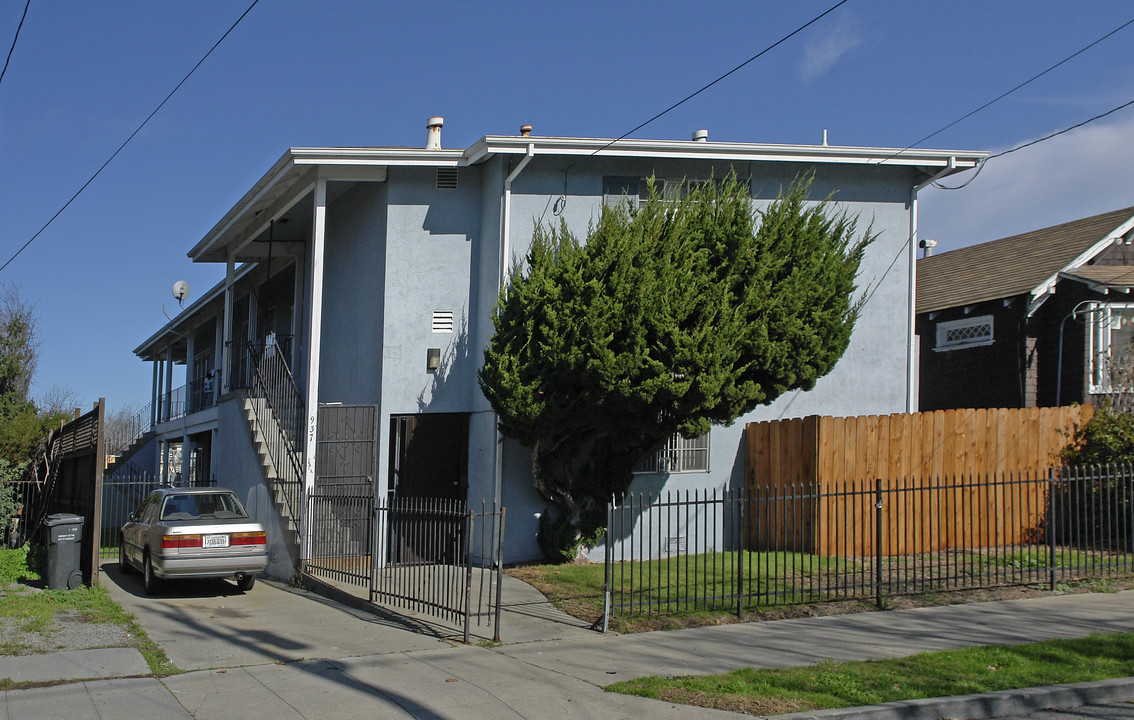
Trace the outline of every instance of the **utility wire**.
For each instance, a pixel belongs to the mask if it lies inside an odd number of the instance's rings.
[[[145,119],[99,168],[33,236],[0,267],[0,273],[12,262],[54,222],[67,208],[100,174],[148,123],[205,61],[260,1],[254,0],[244,12],[229,28]]]
[[[1134,23],[1134,17],[1118,27],[1077,51],[1044,70],[971,111],[911,144],[893,155],[880,161],[879,165],[900,155],[978,113],[1054,70],[1114,35]]]
[[[4,75],[5,75],[21,29],[27,14],[30,4],[30,0],[27,0],[24,10],[17,28],[10,48],[2,70],[0,70],[0,82],[2,82]]]
[[[1008,150],[991,155],[987,159],[997,158],[1040,143],[1066,133],[1095,121],[1103,118],[1134,104],[1134,99],[1112,109],[1076,124],[1043,137],[1020,145]]]
[[[820,20],[847,2],[849,0],[841,0],[824,12],[810,20],[740,64],[664,110],[593,152],[592,156],[643,128],[712,87],[785,42]]]
[[[958,190],[964,188],[976,178],[980,171],[989,160],[995,159],[1041,143],[1096,121],[1128,107],[1134,105],[1134,99],[1083,121],[1040,138],[1024,143],[1012,148],[989,156],[979,165],[977,174],[960,186],[945,186],[934,182],[934,186],[944,190]]]

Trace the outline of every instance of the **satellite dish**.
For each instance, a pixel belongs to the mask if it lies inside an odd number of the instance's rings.
[[[188,297],[190,291],[190,287],[188,283],[184,281],[178,281],[173,284],[172,291],[173,297],[178,300],[179,304],[183,306],[183,300]]]

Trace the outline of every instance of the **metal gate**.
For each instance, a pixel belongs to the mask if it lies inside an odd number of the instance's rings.
[[[315,487],[308,500],[307,542],[308,556],[304,563],[306,572],[353,585],[369,586],[375,542],[373,528],[375,467],[377,459],[377,405],[321,405],[319,409]]]

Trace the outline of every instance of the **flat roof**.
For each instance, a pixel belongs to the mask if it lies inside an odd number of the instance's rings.
[[[196,262],[225,262],[224,249],[231,238],[253,234],[272,218],[260,214],[292,195],[302,195],[316,180],[319,167],[327,179],[339,179],[335,172],[342,172],[342,179],[384,179],[384,168],[396,166],[436,167],[459,167],[479,164],[494,156],[519,154],[635,158],[668,158],[731,161],[793,162],[912,167],[935,173],[945,169],[947,175],[976,167],[988,156],[988,152],[965,150],[913,149],[818,145],[801,145],[728,142],[487,135],[465,149],[438,149],[386,147],[290,148],[187,254]]]

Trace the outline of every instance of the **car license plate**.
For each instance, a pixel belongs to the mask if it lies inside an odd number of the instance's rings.
[[[226,534],[207,534],[203,536],[203,547],[208,548],[227,548],[229,545],[229,536]]]

